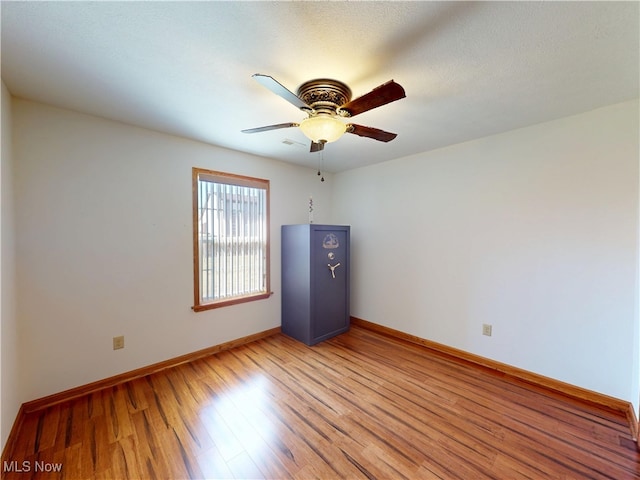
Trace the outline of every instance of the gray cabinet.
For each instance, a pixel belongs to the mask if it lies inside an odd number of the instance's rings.
[[[282,332],[308,345],[312,345],[347,331],[350,325],[349,302],[350,248],[350,226],[310,224],[282,225]]]

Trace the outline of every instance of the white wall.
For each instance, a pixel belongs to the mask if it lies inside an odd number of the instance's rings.
[[[332,177],[321,184],[315,171],[22,100],[14,99],[14,139],[19,322],[24,332],[26,400],[33,399],[261,331],[280,326],[280,224],[308,222],[308,197],[313,194],[316,223],[329,221]],[[193,302],[191,170],[194,166],[270,179],[271,185],[271,283],[274,294],[270,299],[197,313],[190,310]],[[112,336],[125,335],[125,350],[112,351]]]
[[[0,223],[1,240],[0,261],[1,270],[0,285],[0,406],[0,450],[3,449],[21,404],[24,400],[20,373],[20,364],[18,356],[19,332],[16,310],[15,291],[15,243],[13,201],[13,162],[11,116],[12,108],[11,96],[2,82],[1,105],[1,152],[0,175],[1,202]]]
[[[334,191],[334,222],[352,224],[352,312],[354,316],[579,386],[632,402],[637,408],[639,395],[638,322],[637,304],[639,112],[637,100],[570,117],[336,175]],[[493,337],[481,336],[483,322],[493,324]]]

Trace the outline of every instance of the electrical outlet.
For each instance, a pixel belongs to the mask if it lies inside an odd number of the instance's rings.
[[[482,329],[482,334],[486,336],[492,336],[492,325],[490,324],[483,324]]]
[[[113,350],[122,349],[123,349],[125,345],[124,342],[124,336],[116,336],[118,337],[113,337]]]

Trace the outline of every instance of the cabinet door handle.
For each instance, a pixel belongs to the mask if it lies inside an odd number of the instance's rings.
[[[335,274],[335,269],[342,264],[338,263],[334,266],[333,266],[330,264],[328,264],[329,269],[331,270],[332,278],[336,279]]]

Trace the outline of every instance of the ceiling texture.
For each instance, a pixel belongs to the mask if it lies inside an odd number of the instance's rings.
[[[1,2],[1,77],[12,95],[265,157],[316,168],[321,158],[327,171],[337,172],[385,161],[567,116],[639,97],[640,74],[639,2],[198,2]],[[297,127],[247,135],[240,130],[302,120],[307,115],[251,78],[254,73],[269,75],[293,92],[303,83],[314,78],[333,78],[348,84],[355,98],[392,79],[404,87],[407,97],[359,115],[352,122],[399,134],[389,144],[347,134],[321,152],[309,153],[309,142]]]

